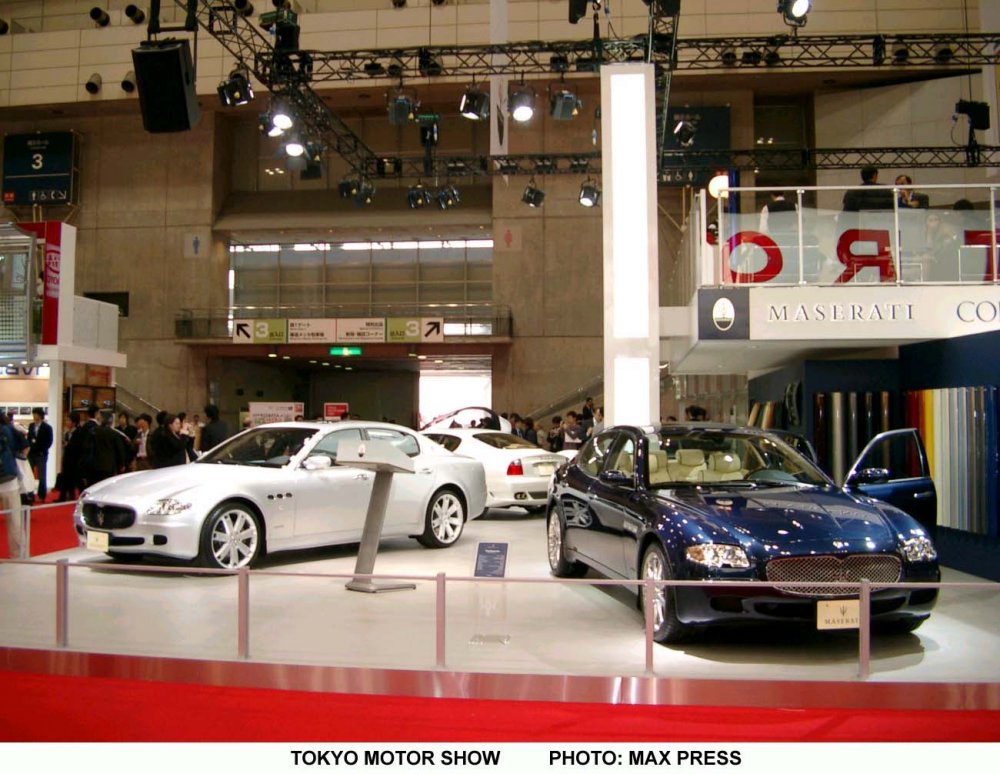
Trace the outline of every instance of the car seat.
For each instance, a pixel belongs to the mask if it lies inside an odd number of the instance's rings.
[[[714,452],[709,455],[708,462],[708,467],[705,477],[705,481],[718,481],[741,480],[745,478],[747,472],[741,468],[742,463],[738,454],[727,452]]]
[[[669,470],[669,462],[667,452],[660,450],[651,451],[648,456],[649,484],[654,485],[672,481]]]
[[[668,465],[670,480],[675,481],[695,481],[702,480],[706,471],[705,456],[701,449],[679,449],[676,461]]]

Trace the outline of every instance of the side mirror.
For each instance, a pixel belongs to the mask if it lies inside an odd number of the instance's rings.
[[[848,486],[855,486],[873,484],[879,484],[888,483],[890,476],[890,471],[885,468],[866,468],[857,471],[846,482]]]
[[[324,454],[318,454],[305,459],[302,464],[303,469],[310,471],[330,469],[333,465],[333,462],[330,457]]]
[[[617,470],[608,470],[600,473],[599,477],[601,481],[610,484],[620,486],[633,486],[633,476]]]

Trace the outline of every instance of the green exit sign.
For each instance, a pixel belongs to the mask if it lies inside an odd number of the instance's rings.
[[[333,356],[360,356],[362,353],[362,348],[355,346],[339,346],[335,347],[330,347],[329,354]]]

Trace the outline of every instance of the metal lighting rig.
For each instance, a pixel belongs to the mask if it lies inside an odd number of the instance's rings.
[[[193,5],[198,24],[274,95],[292,102],[301,131],[342,158],[355,173],[369,177],[427,177],[429,162],[435,175],[466,176],[599,173],[600,153],[532,154],[501,156],[404,157],[377,153],[324,103],[313,87],[318,83],[414,80],[449,76],[481,79],[491,75],[543,76],[597,73],[601,64],[640,61],[654,62],[657,69],[657,127],[660,182],[684,182],[680,176],[697,169],[843,169],[867,165],[915,168],[996,165],[1000,160],[1000,148],[980,145],[972,158],[965,147],[882,148],[874,149],[717,150],[705,151],[668,149],[666,119],[672,73],[679,71],[775,72],[809,68],[858,68],[878,71],[888,68],[961,72],[997,64],[1000,34],[876,35],[786,35],[722,38],[678,39],[678,17],[658,14],[659,3],[650,3],[648,33],[631,38],[519,42],[470,46],[435,46],[347,51],[304,51],[297,47],[297,16],[279,8],[264,15],[272,33],[281,23],[295,25],[295,48],[281,45],[281,35],[265,34],[251,15],[243,15],[247,0],[175,0],[183,9]]]

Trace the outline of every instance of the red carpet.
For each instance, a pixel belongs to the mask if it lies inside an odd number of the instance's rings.
[[[72,515],[75,504],[73,502],[31,509],[30,556],[35,556],[76,547],[78,540],[73,526]],[[10,558],[8,548],[7,537],[6,514],[0,518],[0,558]]]
[[[675,741],[722,742],[940,742],[1000,741],[1000,711],[899,711],[831,709],[772,709],[729,707],[617,706],[611,705],[417,698],[299,692],[96,678],[63,677],[0,670],[0,741],[216,742],[233,741],[282,742],[383,742],[541,742],[548,741],[671,742]]]

